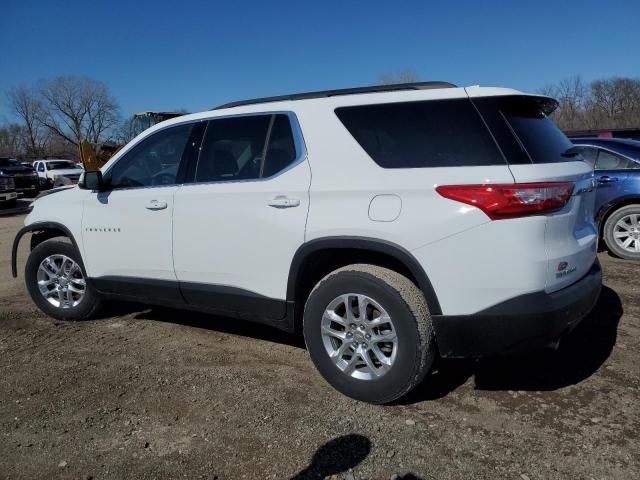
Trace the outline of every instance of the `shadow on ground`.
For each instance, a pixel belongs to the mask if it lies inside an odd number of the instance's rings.
[[[485,359],[476,361],[442,360],[432,374],[419,386],[400,402],[403,404],[412,403],[444,397],[450,392],[466,382],[470,377],[474,376],[475,388],[481,390],[509,390],[542,391],[553,390],[578,383],[588,378],[600,368],[610,355],[616,342],[618,324],[623,313],[621,300],[615,291],[603,285],[600,297],[594,309],[560,344],[558,349],[533,354]]]
[[[305,348],[304,341],[301,336],[290,334],[271,326],[229,317],[218,316],[199,312],[156,307],[151,308],[132,305],[130,312],[139,312],[135,317],[137,319],[167,322],[198,328],[213,330],[224,333],[268,341],[301,348]],[[148,309],[140,312],[143,308]]]
[[[319,480],[328,477],[345,473],[359,465],[369,455],[371,448],[371,442],[367,437],[360,435],[350,434],[333,439],[321,446],[314,454],[308,466],[303,470],[291,477],[291,480]],[[397,476],[398,480],[420,480],[420,478],[410,473],[402,476]]]
[[[400,400],[401,405],[442,398],[474,376],[475,388],[482,390],[511,390],[540,391],[553,390],[581,382],[596,372],[609,356],[616,342],[618,324],[623,312],[619,295],[604,285],[601,295],[593,311],[560,344],[558,349],[526,355],[502,357],[478,360],[440,360],[431,374],[407,396]],[[115,304],[100,316],[105,318],[138,312],[136,319],[167,322],[284,344],[305,349],[302,337],[281,331],[273,327],[226,317],[166,308],[150,308],[134,304]]]

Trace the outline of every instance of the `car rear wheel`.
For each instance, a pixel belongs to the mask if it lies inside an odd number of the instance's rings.
[[[431,319],[424,296],[418,287],[408,279],[397,272],[373,265],[359,264],[341,268],[329,274],[318,283],[311,293],[305,306],[303,330],[308,350],[314,363],[324,378],[340,392],[355,399],[377,404],[389,403],[405,395],[421,381],[429,370],[436,356],[436,350]]]
[[[612,213],[607,220],[604,227],[604,239],[607,246],[612,253],[620,258],[632,260],[640,260],[640,204],[632,204],[621,208]]]
[[[88,282],[82,260],[70,240],[65,237],[57,237],[42,242],[33,249],[28,258],[25,269],[26,286],[33,301],[44,313],[56,319],[73,321],[85,319],[91,317],[100,308],[100,299]]]

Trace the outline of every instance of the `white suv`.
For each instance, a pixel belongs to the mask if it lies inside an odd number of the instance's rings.
[[[596,254],[598,235],[593,219],[593,171],[546,115],[557,106],[553,99],[502,88],[459,87],[441,82],[424,83],[321,92],[240,102],[163,122],[140,134],[99,171],[86,173],[78,186],[38,199],[13,245],[13,272],[16,276],[16,250],[21,237],[31,231],[31,252],[25,268],[26,285],[34,301],[48,316],[73,321],[93,315],[103,299],[126,299],[216,313],[267,323],[291,332],[302,331],[311,357],[324,378],[347,396],[380,404],[400,398],[422,380],[436,357],[479,357],[553,346],[591,310],[601,289],[601,273]]]

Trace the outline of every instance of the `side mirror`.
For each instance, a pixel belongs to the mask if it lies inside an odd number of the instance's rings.
[[[83,189],[101,192],[107,189],[106,183],[103,178],[102,173],[99,169],[98,171],[84,171],[83,177],[79,183],[79,187]]]

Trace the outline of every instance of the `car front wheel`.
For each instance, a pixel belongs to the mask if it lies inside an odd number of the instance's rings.
[[[78,253],[69,239],[65,237],[57,237],[45,241],[36,246],[31,252],[26,263],[25,272],[26,286],[33,301],[44,313],[56,319],[73,321],[89,318],[97,311],[100,305],[100,301],[97,294],[88,283],[82,261]]]
[[[436,350],[431,319],[424,296],[418,287],[407,278],[394,271],[373,265],[357,264],[341,268],[324,277],[312,291],[305,306],[303,330],[306,344],[312,360],[324,378],[336,389],[346,395],[355,399],[377,404],[389,403],[403,396],[416,386],[430,369],[436,355]]]

